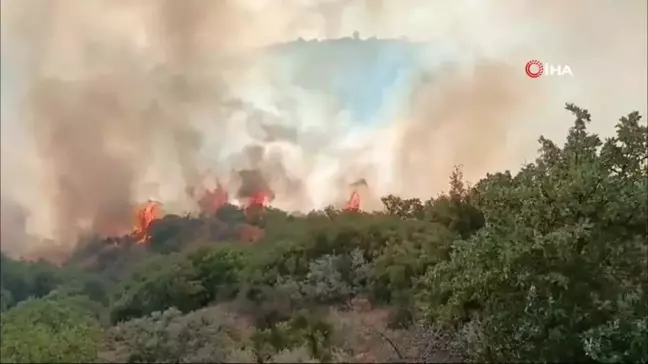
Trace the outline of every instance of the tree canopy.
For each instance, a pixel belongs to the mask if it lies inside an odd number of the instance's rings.
[[[563,146],[540,136],[538,158],[515,173],[507,171],[490,174],[471,186],[464,180],[459,166],[449,178],[449,192],[424,201],[390,195],[383,198],[384,210],[377,212],[316,211],[298,216],[268,207],[254,224],[263,233],[253,245],[241,238],[240,230],[248,225],[242,211],[229,204],[210,216],[169,216],[155,223],[149,246],[143,247],[123,239],[93,239],[80,245],[64,267],[18,261],[2,256],[2,362],[377,362],[398,361],[439,362],[462,361],[495,362],[648,362],[648,180],[648,129],[636,111],[618,120],[615,135],[604,140],[587,130],[591,114],[573,105],[566,105],[575,118]]]

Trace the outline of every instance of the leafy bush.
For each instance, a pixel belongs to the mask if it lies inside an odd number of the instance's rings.
[[[55,266],[44,261],[34,262],[18,261],[11,259],[4,254],[0,254],[0,266],[2,281],[2,287],[5,292],[3,296],[12,300],[5,301],[7,308],[20,302],[32,297],[37,298],[42,297],[64,282],[63,270]]]
[[[83,295],[102,305],[108,305],[108,293],[109,285],[103,277],[85,272],[70,266],[58,267],[44,261],[32,262],[11,259],[3,254],[0,256],[2,275],[2,312],[29,298],[42,298],[55,292],[59,295],[73,296],[78,295]]]
[[[96,359],[101,335],[99,324],[89,313],[82,309],[83,305],[78,300],[68,299],[36,299],[26,301],[2,314],[1,321],[2,340],[0,345],[2,362],[34,363],[38,362],[61,363],[85,363],[92,362]]]
[[[188,258],[195,269],[197,276],[205,290],[206,295],[205,299],[210,302],[215,301],[221,301],[231,299],[238,293],[242,278],[242,271],[248,261],[250,253],[246,246],[223,245],[214,247],[205,247],[189,253]]]
[[[0,299],[0,312],[3,312],[10,308],[10,307],[14,305],[14,300],[12,295],[10,291],[2,287],[0,293],[1,294]]]
[[[206,303],[207,293],[200,280],[197,271],[190,261],[180,254],[174,254],[167,256],[160,256],[154,257],[144,263],[133,275],[130,280],[126,281],[116,295],[111,316],[113,322],[123,321],[132,318],[140,317],[172,307],[176,307],[183,312],[187,312],[199,308]]]
[[[489,176],[475,187],[474,199],[487,217],[487,226],[468,239],[454,243],[450,260],[431,267],[423,282],[425,289],[419,297],[429,318],[442,318],[457,325],[470,321],[478,324],[480,334],[473,348],[479,359],[493,361],[648,361],[646,338],[647,302],[638,298],[645,295],[648,282],[647,264],[648,178],[646,170],[646,127],[638,125],[639,115],[634,113],[619,122],[617,137],[607,141],[603,147],[598,137],[587,133],[586,125],[590,117],[586,111],[567,105],[577,118],[562,149],[544,138],[540,139],[542,146],[538,160],[512,177],[509,173]]]
[[[277,355],[281,356],[291,352],[295,354],[307,349],[308,355],[298,355],[297,360],[310,360],[315,359],[321,362],[330,362],[333,356],[331,337],[332,333],[331,325],[325,319],[325,310],[301,310],[294,313],[290,319],[266,328],[258,329],[251,337],[252,348],[258,361],[267,362]]]
[[[171,308],[162,312],[154,312],[149,316],[121,323],[108,331],[106,349],[101,355],[102,360],[110,362],[141,362],[174,363],[182,362],[193,363],[236,362],[240,356],[239,349],[236,343],[239,339],[234,317],[218,307],[214,307],[196,311],[183,316],[179,310]]]

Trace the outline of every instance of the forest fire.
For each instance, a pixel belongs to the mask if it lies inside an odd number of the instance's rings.
[[[150,229],[152,222],[159,218],[161,206],[161,202],[151,199],[150,199],[147,204],[137,210],[135,218],[136,218],[135,225],[132,235],[136,238],[138,244],[142,244],[148,242],[150,239]]]
[[[262,211],[268,204],[271,199],[272,194],[268,191],[264,190],[260,190],[253,193],[248,199],[247,204],[244,208],[245,215],[249,220],[253,220],[258,217],[258,213]]]
[[[247,189],[240,189],[237,194],[242,201],[238,207],[245,214],[245,223],[233,227],[242,242],[253,243],[262,237],[265,229],[262,224],[264,212],[274,198],[274,192],[265,184],[246,184]],[[206,219],[217,218],[216,213],[224,206],[231,202],[229,193],[221,182],[217,180],[215,188],[202,187],[188,187],[185,192],[196,202],[199,207],[201,215],[198,219]],[[151,229],[154,222],[159,221],[164,225],[164,221],[171,221],[162,216],[161,202],[151,199],[147,203],[136,210],[135,215],[135,225],[131,234],[137,244],[148,244],[153,237]],[[361,188],[367,186],[366,181],[362,179],[351,184],[352,190],[350,197],[342,209],[346,212],[359,212],[361,205]]]
[[[359,190],[362,187],[368,187],[366,180],[363,178],[351,184],[352,189],[352,193],[343,210],[347,212],[356,212],[360,210],[361,200]]]
[[[202,197],[198,200],[198,204],[202,212],[211,215],[215,214],[220,208],[229,202],[229,194],[219,181],[217,187],[213,190],[207,189]]]
[[[354,191],[346,204],[344,208],[344,211],[351,212],[355,212],[359,211],[360,207],[360,196],[358,192]]]
[[[258,206],[265,207],[268,202],[269,198],[269,194],[265,191],[259,191],[250,196],[247,207]]]

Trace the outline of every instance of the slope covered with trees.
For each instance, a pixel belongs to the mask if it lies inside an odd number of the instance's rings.
[[[563,146],[541,137],[538,159],[516,172],[491,173],[471,187],[464,183],[459,168],[451,175],[449,192],[425,201],[386,196],[384,212],[360,213],[329,210],[297,216],[269,208],[255,224],[265,232],[255,244],[239,242],[243,213],[232,206],[225,206],[213,216],[191,217],[168,216],[155,226],[150,244],[145,247],[122,241],[97,239],[84,243],[63,267],[17,261],[2,256],[2,362],[290,362],[485,361],[489,362],[648,361],[648,271],[648,131],[636,112],[620,119],[615,137],[603,140],[587,131],[589,112],[567,104],[576,119]]]

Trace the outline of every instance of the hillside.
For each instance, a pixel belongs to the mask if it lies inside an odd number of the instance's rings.
[[[329,210],[296,216],[269,207],[251,222],[235,207],[227,204],[211,216],[168,216],[155,223],[148,244],[135,244],[130,237],[87,238],[61,268],[42,262],[16,261],[2,255],[2,362],[403,362],[485,361],[490,362],[615,362],[648,362],[647,240],[648,236],[648,130],[636,112],[620,119],[615,136],[605,141],[587,131],[589,112],[567,104],[575,119],[564,147],[541,137],[538,158],[516,174],[496,171],[470,186],[462,178],[460,167],[450,177],[449,193],[424,201],[385,196],[383,212],[370,213]],[[243,242],[245,228],[264,232],[255,242]]]

